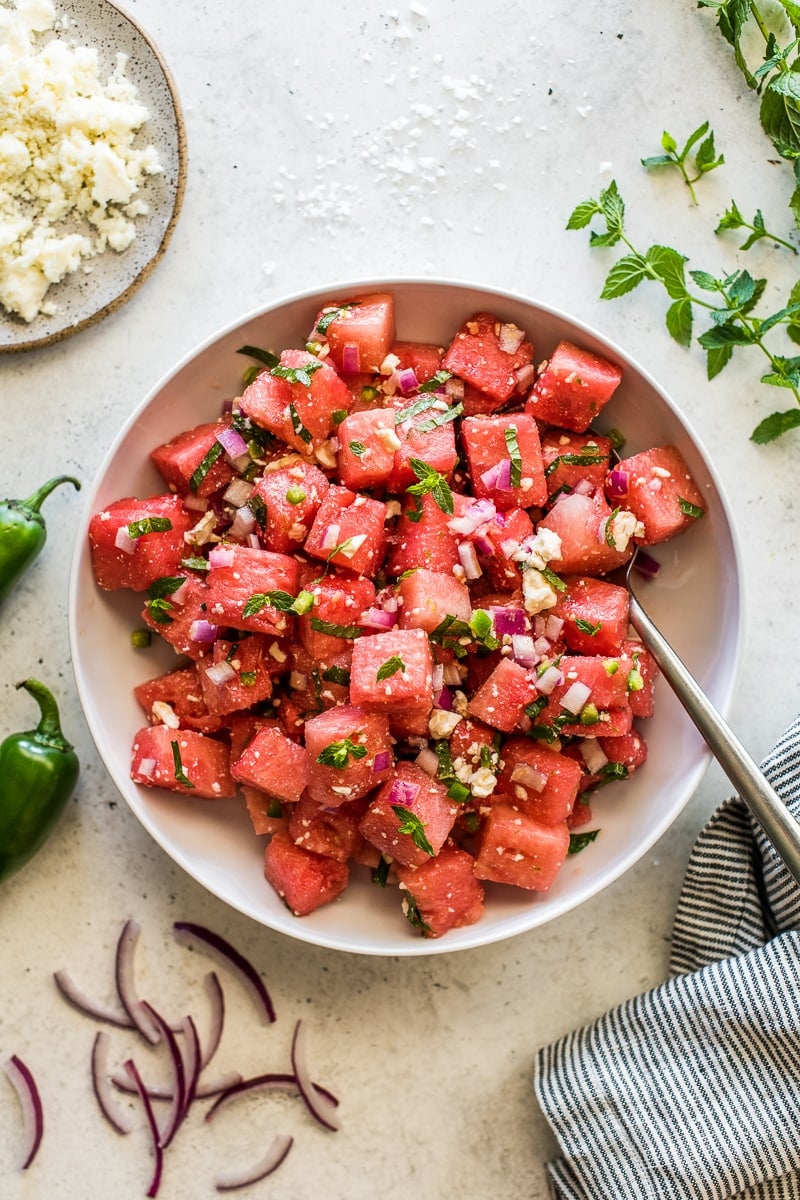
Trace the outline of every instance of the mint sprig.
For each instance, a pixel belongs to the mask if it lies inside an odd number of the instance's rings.
[[[707,120],[690,134],[681,150],[672,134],[666,131],[662,133],[661,144],[664,153],[640,159],[645,168],[677,167],[680,172],[692,198],[692,203],[698,205],[697,197],[693,186],[701,177],[724,163],[724,156],[715,154],[714,134]]]

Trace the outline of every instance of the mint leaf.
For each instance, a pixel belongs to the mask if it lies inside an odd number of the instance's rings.
[[[630,254],[624,256],[610,269],[599,297],[605,299],[617,298],[631,291],[644,279],[649,276],[647,261],[640,254]]]
[[[392,676],[398,672],[405,672],[406,666],[403,660],[398,655],[393,655],[382,664],[378,670],[376,676],[377,681],[383,681]]]
[[[323,749],[317,757],[317,763],[339,769],[344,769],[348,764],[348,757],[357,760],[365,757],[367,753],[367,746],[355,743],[349,736],[331,743]]]
[[[775,412],[760,422],[751,435],[751,440],[760,445],[765,445],[793,429],[800,427],[800,410],[796,409],[785,412]]]
[[[418,816],[402,805],[392,804],[392,808],[400,823],[398,833],[410,835],[415,845],[433,858],[435,853],[424,831],[425,825]]]

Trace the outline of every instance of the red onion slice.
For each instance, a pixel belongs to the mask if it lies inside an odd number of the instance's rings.
[[[247,1079],[241,1079],[228,1086],[217,1098],[206,1114],[205,1119],[209,1122],[219,1109],[238,1097],[254,1091],[265,1090],[276,1090],[288,1087],[297,1090],[297,1079],[293,1073],[266,1073]],[[314,1083],[315,1088],[334,1106],[338,1105],[338,1099],[326,1089]]]
[[[291,1046],[291,1062],[301,1096],[309,1111],[320,1124],[334,1132],[338,1130],[340,1123],[334,1106],[326,1096],[314,1085],[308,1069],[305,1027],[299,1019],[296,1023]]]
[[[212,1059],[219,1046],[224,1026],[225,1010],[225,1003],[223,990],[216,972],[212,971],[205,976],[204,985],[209,998],[211,1013],[211,1018],[204,1050],[201,1043],[200,1069],[205,1068]]]
[[[607,480],[606,488],[609,499],[620,499],[624,497],[628,494],[629,486],[630,472],[626,470],[618,468],[614,468],[609,472]]]
[[[92,1017],[97,1020],[123,1028],[133,1028],[133,1021],[125,1014],[119,1014],[95,1002],[77,987],[66,969],[62,968],[54,973],[54,981],[60,993],[67,1001],[84,1014]]]
[[[205,927],[195,923],[178,921],[174,923],[173,929],[176,939],[185,943],[195,940],[203,943],[206,948],[221,956],[225,964],[239,979],[251,994],[258,1008],[270,1023],[275,1021],[275,1011],[269,995],[258,973],[249,961],[224,938]]]
[[[215,1181],[215,1187],[219,1192],[235,1190],[260,1181],[277,1170],[286,1158],[293,1145],[293,1137],[289,1135],[276,1134],[261,1160],[248,1168],[238,1170],[232,1169],[218,1175]]]
[[[129,919],[124,925],[117,943],[115,966],[116,989],[123,1007],[134,1025],[148,1042],[155,1045],[159,1039],[159,1032],[139,1000],[134,973],[134,955],[141,931],[141,927],[135,919]]]
[[[201,1049],[197,1029],[192,1017],[187,1015],[181,1023],[181,1032],[183,1036],[183,1050],[182,1055],[184,1083],[181,1118],[185,1117],[196,1096],[201,1066]]]
[[[107,1033],[101,1030],[97,1032],[92,1048],[91,1067],[93,1090],[103,1116],[122,1135],[130,1132],[133,1124],[130,1114],[122,1110],[115,1100],[107,1067],[109,1043],[110,1039]]]
[[[43,1108],[39,1091],[34,1077],[28,1066],[14,1053],[3,1065],[4,1072],[17,1094],[22,1111],[24,1126],[24,1156],[20,1169],[25,1170],[32,1164],[40,1146],[44,1129]]]
[[[154,1169],[150,1184],[146,1195],[151,1198],[156,1196],[159,1188],[163,1166],[163,1149],[160,1142],[159,1132],[149,1095],[137,1067],[132,1059],[127,1059],[124,1065],[133,1082],[144,1107],[151,1137],[154,1155]]]
[[[183,1058],[172,1030],[164,1018],[146,1001],[142,1001],[144,1008],[155,1024],[167,1046],[170,1058],[173,1075],[171,1108],[159,1135],[160,1144],[163,1150],[170,1144],[185,1114],[186,1083]]]
[[[359,618],[359,623],[364,627],[383,631],[391,629],[396,625],[398,617],[397,613],[383,610],[373,606],[364,611]]]
[[[238,431],[232,427],[227,427],[216,434],[216,440],[230,457],[235,459],[244,454],[248,453],[248,449],[247,444]]]

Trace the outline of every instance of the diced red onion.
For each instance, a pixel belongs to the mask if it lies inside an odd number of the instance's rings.
[[[496,607],[492,611],[494,629],[499,636],[507,635],[524,634],[528,629],[528,620],[523,608],[514,608]]]
[[[144,1008],[139,998],[134,975],[134,956],[141,930],[139,923],[131,918],[124,925],[117,942],[115,962],[115,977],[117,992],[121,1003],[134,1025],[149,1043],[156,1044],[159,1040],[159,1031]]]
[[[216,440],[223,448],[228,455],[233,459],[248,453],[248,449],[247,444],[239,432],[234,427],[227,427],[216,433]]]
[[[275,1134],[269,1146],[260,1160],[248,1168],[240,1169],[231,1168],[217,1175],[215,1182],[216,1190],[222,1192],[236,1190],[253,1184],[267,1177],[279,1168],[289,1154],[294,1140],[291,1135]]]
[[[150,1185],[146,1194],[151,1198],[157,1195],[161,1179],[163,1164],[163,1150],[160,1140],[158,1127],[150,1098],[137,1067],[132,1059],[127,1059],[124,1065],[132,1080],[144,1107],[150,1133],[154,1156],[154,1169]]]
[[[400,389],[405,395],[417,389],[419,385],[419,381],[413,367],[401,369],[398,373],[398,381]]]
[[[463,536],[468,536],[485,523],[492,520],[496,515],[497,511],[493,502],[487,499],[479,499],[470,502],[467,506],[463,515],[451,519],[448,523],[448,527],[454,532]]]
[[[434,693],[441,689],[444,684],[444,664],[440,663],[434,663],[432,671],[432,682]]]
[[[607,494],[610,499],[619,499],[625,497],[628,493],[629,487],[630,473],[627,469],[615,468],[609,472],[607,479],[606,488]]]
[[[96,1035],[92,1048],[91,1067],[93,1090],[103,1116],[121,1134],[129,1133],[132,1128],[132,1120],[129,1112],[123,1109],[116,1103],[114,1093],[111,1086],[107,1066],[108,1052],[110,1039],[105,1031],[99,1030]]]
[[[234,562],[234,551],[233,547],[225,545],[216,545],[210,551],[208,557],[208,561],[211,568],[225,568],[233,566]]]
[[[504,491],[511,490],[511,458],[504,458],[480,475],[480,481],[487,489],[491,489]]]
[[[479,578],[483,572],[477,557],[477,553],[472,542],[464,541],[458,544],[457,550],[459,559],[465,573],[467,580],[473,581]]]
[[[223,660],[206,669],[205,674],[207,679],[215,686],[222,686],[236,676],[236,671],[230,662]]]
[[[512,656],[516,662],[525,667],[534,667],[540,659],[535,649],[534,640],[529,634],[513,634],[511,637]]]
[[[209,504],[207,497],[202,497],[190,492],[182,498],[184,508],[194,511],[203,512],[207,511]]]
[[[434,750],[429,747],[424,747],[414,760],[416,765],[430,776],[435,777],[438,771],[439,765],[439,760]]]
[[[563,674],[556,666],[550,666],[537,678],[536,683],[538,691],[545,695],[550,695],[554,690],[563,680]]]
[[[643,549],[638,548],[634,562],[634,570],[645,578],[653,578],[657,575],[661,568],[661,564],[653,557]]]
[[[342,349],[342,371],[346,374],[358,374],[360,370],[360,350],[358,345],[354,343],[345,343]]]
[[[534,643],[534,647],[536,651],[541,657],[545,657],[549,654],[552,647],[551,641],[546,636],[542,635],[535,638]]]
[[[578,679],[573,683],[570,686],[560,699],[561,706],[571,713],[577,715],[583,708],[591,695],[591,691],[590,687]]]
[[[387,630],[392,628],[397,624],[398,616],[396,612],[388,612],[373,606],[363,612],[360,617],[359,622],[363,627],[379,630]]]
[[[131,539],[126,525],[121,525],[118,529],[116,534],[114,543],[116,548],[129,555],[133,554],[136,548],[137,539]]]
[[[578,746],[580,754],[584,761],[588,770],[592,774],[598,773],[609,761],[607,756],[602,749],[597,739],[589,738],[579,740]]]
[[[291,1061],[300,1094],[309,1111],[321,1125],[333,1131],[339,1129],[339,1122],[334,1106],[314,1085],[308,1068],[305,1029],[303,1022],[298,1020],[295,1026],[291,1049]]]
[[[204,619],[199,619],[192,622],[189,628],[189,636],[190,640],[205,644],[210,644],[216,641],[219,635],[219,626]]]
[[[564,623],[563,619],[550,613],[545,619],[545,626],[544,633],[546,637],[553,641],[557,640],[561,634]]]
[[[25,1170],[33,1163],[41,1143],[44,1129],[44,1116],[40,1094],[33,1074],[24,1062],[15,1053],[4,1064],[3,1069],[9,1081],[17,1094],[22,1111],[24,1131],[23,1148],[23,1158],[20,1169]]]
[[[547,776],[528,763],[520,762],[514,766],[511,775],[511,781],[530,789],[538,794],[543,791],[547,783]]]
[[[517,383],[517,391],[524,392],[533,384],[535,375],[535,369],[532,363],[526,364],[519,368],[514,372]]]
[[[389,791],[388,800],[391,805],[400,805],[406,807],[412,807],[416,800],[420,792],[420,785],[411,781],[397,778],[393,782]]]
[[[249,534],[254,533],[257,527],[255,517],[252,511],[246,504],[241,507],[237,508],[229,530],[229,536],[234,539],[245,539]]]
[[[97,1003],[88,997],[76,986],[67,970],[62,968],[55,972],[53,977],[57,987],[64,998],[81,1012],[97,1020],[123,1028],[133,1028],[133,1022],[127,1014],[119,1014]],[[156,760],[143,760],[138,772],[150,776],[155,768]],[[152,761],[153,766],[148,770],[142,771],[142,767]]]
[[[243,478],[234,478],[230,483],[223,494],[223,501],[235,508],[239,508],[246,504],[254,490],[253,485]]]
[[[572,490],[572,494],[587,496],[591,496],[595,493],[596,489],[595,485],[587,479],[580,479],[574,486]]]
[[[520,548],[521,543],[515,539],[505,539],[500,542],[499,547],[503,555],[508,559],[512,559],[513,557]]]
[[[255,549],[260,549],[261,545],[260,538],[256,532],[250,532],[245,539],[245,544],[249,547]]]
[[[458,687],[462,681],[462,676],[461,671],[457,663],[453,662],[448,662],[443,665],[442,682],[448,686],[453,687]]]
[[[454,699],[451,691],[446,687],[442,687],[435,699],[435,706],[448,712],[452,712],[454,708]]]
[[[508,322],[500,325],[498,339],[499,347],[503,352],[513,354],[518,350],[524,339],[524,331],[513,323]]]
[[[373,761],[373,772],[378,773],[387,770],[391,765],[392,757],[391,752],[387,750],[377,752]]]
[[[320,544],[322,550],[330,550],[338,545],[340,537],[340,526],[337,524],[332,524],[327,526],[323,532]]]
[[[174,923],[173,930],[177,940],[187,943],[193,940],[203,943],[204,947],[220,956],[224,962],[251,994],[262,1017],[268,1022],[275,1022],[275,1012],[271,999],[259,975],[251,963],[224,938],[205,927],[195,923],[179,921]]]
[[[154,758],[144,758],[140,761],[136,774],[144,778],[151,778],[157,765],[157,760]]]
[[[472,543],[477,551],[485,556],[489,557],[494,554],[494,548],[491,542],[484,536],[476,532],[472,540]]]

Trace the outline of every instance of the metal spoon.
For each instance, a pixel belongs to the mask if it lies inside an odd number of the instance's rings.
[[[633,587],[632,575],[638,549],[628,564],[625,580],[630,596],[630,622],[656,661],[661,671],[736,790],[747,805],[796,882],[800,885],[800,823],[796,820],[737,737],[713,705],[691,673],[642,606]]]

